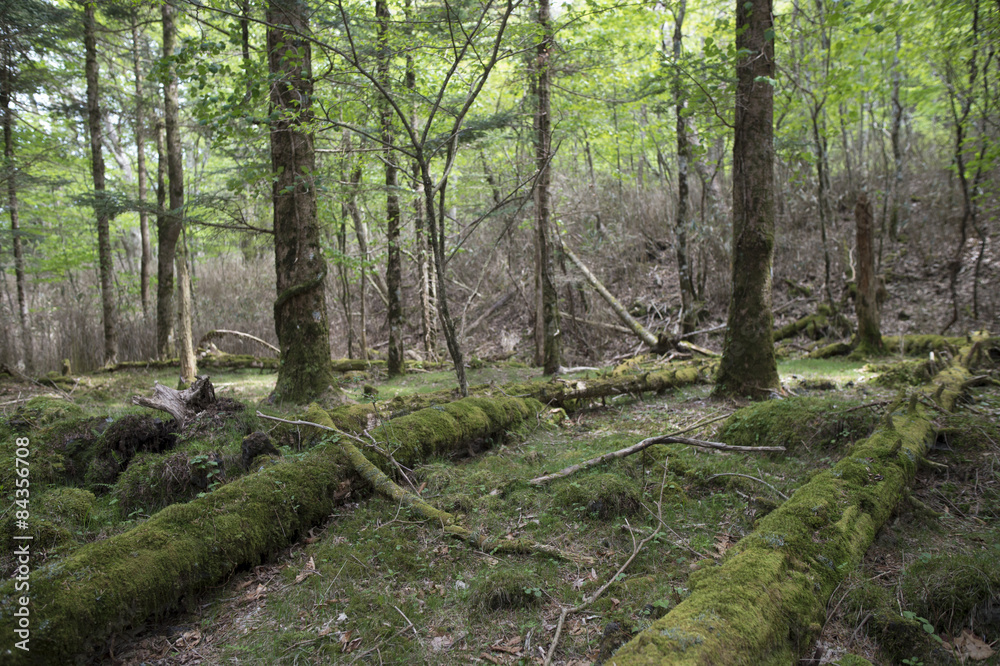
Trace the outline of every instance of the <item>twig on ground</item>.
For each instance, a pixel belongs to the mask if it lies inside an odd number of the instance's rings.
[[[736,473],[720,473],[707,477],[706,482],[719,477],[733,476],[750,479],[758,482],[768,487],[784,500],[788,500],[788,496],[787,496],[772,485],[760,478],[744,474]]]
[[[633,542],[633,552],[625,562],[594,594],[587,598],[580,604],[571,608],[562,608],[556,627],[556,631],[544,660],[543,666],[550,666],[555,651],[559,642],[566,617],[570,614],[584,610],[595,602],[619,577],[629,566],[646,545],[650,541],[660,535],[659,529],[655,529],[650,535],[637,543],[633,529],[628,525]],[[665,525],[662,516],[662,499],[668,466],[664,465],[664,472],[657,504],[657,518],[659,525]]]
[[[624,457],[636,453],[656,444],[682,444],[725,451],[742,452],[784,452],[786,447],[751,447],[735,446],[678,436],[681,433],[688,432],[717,421],[727,418],[730,414],[725,414],[696,424],[690,427],[669,435],[659,436],[646,439],[626,448],[611,452],[565,468],[557,472],[532,479],[528,483],[532,485],[542,485],[556,479],[567,477],[579,471],[590,468],[610,460]]]

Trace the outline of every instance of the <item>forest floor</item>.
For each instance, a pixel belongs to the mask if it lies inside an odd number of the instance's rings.
[[[587,608],[568,614],[552,663],[581,665],[604,662],[614,650],[686,597],[691,571],[713,565],[765,515],[874,428],[900,386],[914,385],[914,362],[892,356],[877,367],[848,359],[782,361],[778,370],[793,395],[782,418],[761,427],[748,406],[709,399],[709,385],[693,385],[658,395],[624,395],[541,415],[484,449],[416,465],[407,475],[414,491],[433,505],[459,515],[470,529],[502,539],[530,538],[594,561],[478,551],[401,506],[354,484],[329,519],[291,547],[182,603],[157,620],[115,639],[98,661],[116,664],[466,664],[541,664],[553,641],[561,611],[609,585]],[[899,505],[858,569],[832,594],[823,633],[801,664],[833,663],[851,653],[877,664],[1000,663],[987,644],[1000,640],[1000,390],[994,385],[973,389],[959,413],[937,415],[938,440],[909,497]],[[81,543],[102,539],[141,523],[163,505],[208,492],[234,475],[243,433],[268,430],[288,456],[308,440],[248,411],[235,418],[220,416],[199,434],[176,443],[187,456],[187,482],[156,494],[135,488],[137,483],[176,473],[176,466],[144,458],[143,477],[99,483],[81,478],[75,485],[96,491],[75,519],[53,502],[45,505],[54,528],[48,557],[54,562]],[[155,381],[173,383],[174,371],[90,375],[62,388],[29,426],[40,432],[70,415],[53,412],[50,404],[65,403],[96,432],[100,423],[151,412],[128,405],[131,394],[147,394]],[[785,454],[733,453],[661,444],[539,487],[528,480],[653,436],[667,434],[732,413],[740,415],[699,427],[688,435],[717,442],[750,437],[757,445],[786,445]],[[341,387],[344,399],[361,403],[453,387],[453,376],[443,372],[416,372],[391,381],[375,373],[347,373]],[[296,412],[275,410],[265,403],[276,375],[255,370],[213,375],[217,394],[289,419]],[[50,392],[35,384],[0,382],[0,407],[8,424],[24,419],[26,398]],[[538,371],[513,364],[471,369],[470,384],[538,380]],[[61,468],[51,474],[49,493],[59,496]],[[14,565],[0,558],[6,576]]]

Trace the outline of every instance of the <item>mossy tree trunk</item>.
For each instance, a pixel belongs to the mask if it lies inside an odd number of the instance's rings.
[[[174,331],[174,258],[180,230],[174,218],[167,215],[166,204],[167,196],[166,185],[167,160],[163,142],[164,122],[158,122],[156,126],[157,172],[157,208],[156,219],[158,252],[157,257],[156,347],[158,359],[163,360],[171,357],[171,343]],[[166,8],[166,3],[160,9]],[[164,49],[166,53],[166,43]]]
[[[167,69],[164,85],[164,117],[167,159],[167,175],[169,183],[169,209],[166,213],[167,223],[172,229],[177,229],[178,240],[184,229],[184,193],[183,150],[180,136],[179,119],[178,82],[175,67],[171,64]],[[177,344],[180,361],[180,379],[185,383],[194,382],[197,372],[192,325],[191,283],[186,249],[183,241],[178,245],[175,239],[174,254],[178,286],[177,331],[178,335]],[[164,2],[161,7],[164,53],[172,54],[176,40],[176,28],[175,24],[176,8],[171,2]]]
[[[275,393],[279,399],[304,402],[318,395],[328,388],[332,379],[324,281],[327,269],[320,242],[316,208],[314,143],[308,127],[312,118],[311,101],[313,94],[310,42],[299,35],[308,35],[308,9],[302,0],[270,0],[266,7],[268,64],[272,79],[270,101],[277,116],[270,128],[271,157],[274,179],[272,196],[277,298],[274,304],[275,327],[281,351],[281,359]]]
[[[140,64],[140,43],[138,23],[139,19],[137,10],[133,10],[130,16],[130,23],[132,43],[132,59],[135,93],[135,121],[134,126],[136,149],[136,170],[137,180],[141,245],[140,282],[140,294],[144,316],[148,316],[150,308],[150,287],[152,268],[152,258],[148,216],[148,212],[144,204],[147,196],[147,173],[145,155],[145,144],[146,134],[145,130],[146,114],[143,88],[145,79]]]
[[[737,79],[733,160],[733,237],[732,292],[722,358],[714,392],[718,396],[744,396],[761,397],[780,386],[773,346],[773,321],[771,297],[771,268],[773,255],[775,218],[774,199],[773,95],[774,59],[774,32],[771,0],[736,1],[736,49],[747,54],[737,64]]]
[[[110,214],[105,195],[105,166],[102,149],[102,121],[99,100],[99,67],[97,59],[95,2],[89,0],[84,2],[84,20],[85,70],[87,94],[88,122],[91,151],[91,167],[94,190],[94,204],[97,221],[98,249],[104,340],[103,360],[105,364],[117,363],[118,347],[118,317],[115,305],[113,260],[110,237]]]
[[[812,645],[822,629],[830,595],[860,561],[915,476],[917,464],[936,439],[931,418],[918,399],[920,393],[938,402],[945,411],[951,410],[970,374],[964,366],[973,356],[973,347],[966,347],[959,362],[941,372],[931,384],[912,396],[908,406],[890,407],[884,425],[869,438],[855,445],[846,457],[798,489],[788,501],[759,521],[755,530],[728,551],[722,566],[704,568],[691,576],[689,597],[616,653],[614,661],[618,666],[667,663],[677,665],[718,664],[796,664],[801,653]]]
[[[866,353],[881,353],[884,349],[880,330],[879,311],[876,293],[877,289],[874,261],[873,222],[872,208],[866,194],[862,192],[858,195],[855,209],[857,264],[857,287],[856,310],[858,322],[858,349]]]
[[[3,174],[7,183],[7,202],[10,218],[15,270],[15,278],[22,351],[26,371],[30,374],[33,370],[33,359],[26,293],[26,280],[24,268],[23,249],[20,227],[17,185],[18,180],[15,160],[14,127],[13,109],[11,103],[14,97],[13,86],[15,75],[15,66],[13,50],[15,46],[10,39],[4,39],[0,44],[2,62],[0,62],[0,111],[3,115],[4,165]]]
[[[682,83],[681,58],[683,46],[683,26],[686,10],[686,0],[681,0],[674,7],[674,29],[672,41],[672,50],[675,67],[672,84],[675,104],[676,126],[678,201],[675,225],[675,251],[678,267],[678,277],[682,303],[681,322],[681,334],[694,332],[698,314],[695,305],[696,300],[692,270],[688,246],[688,231],[691,224],[690,215],[690,191],[688,177],[693,155],[688,135],[688,124],[689,120],[686,116],[686,103]]]
[[[537,346],[536,364],[542,366],[545,374],[555,374],[560,367],[561,347],[560,319],[557,293],[553,280],[552,244],[549,237],[551,224],[550,185],[551,177],[550,164],[552,156],[551,145],[552,136],[550,111],[551,87],[551,58],[553,34],[551,29],[549,0],[538,0],[538,12],[537,19],[542,38],[536,47],[535,70],[536,104],[534,122],[536,167],[538,175],[535,185],[535,224],[536,290],[536,322],[535,331]]]
[[[403,312],[402,277],[400,242],[401,215],[398,190],[398,168],[395,162],[396,157],[392,149],[393,135],[392,110],[386,100],[382,98],[380,114],[385,165],[387,238],[387,260],[386,275],[388,306],[387,311],[388,338],[387,369],[390,378],[404,373],[404,353],[402,336]],[[378,77],[387,92],[391,90],[389,68],[392,55],[389,43],[390,11],[386,0],[377,0],[375,8],[376,19],[378,26]]]

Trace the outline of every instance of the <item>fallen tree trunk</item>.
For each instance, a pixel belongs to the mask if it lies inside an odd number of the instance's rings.
[[[560,241],[562,251],[584,276],[591,285],[608,304],[627,328],[655,352],[661,354],[670,350],[673,344],[664,336],[657,337],[631,316],[618,299],[614,297],[575,254]]]
[[[268,554],[287,546],[310,528],[325,521],[334,508],[337,488],[351,474],[335,444],[323,443],[296,460],[280,462],[225,485],[197,500],[168,507],[128,532],[82,546],[55,563],[30,570],[30,591],[15,588],[14,579],[0,585],[0,632],[8,641],[0,654],[2,664],[60,664],[87,663],[96,651],[103,650],[111,636],[175,606],[180,598],[223,582],[237,567],[258,565]],[[393,436],[394,455],[401,464],[412,465],[428,456],[465,448],[469,441],[505,431],[542,408],[532,400],[470,398],[388,422],[383,432]],[[30,652],[12,648],[10,638],[18,636],[18,612],[24,607],[30,614]],[[21,596],[30,595],[29,605],[18,604]]]
[[[280,349],[258,337],[245,333],[237,331],[221,329],[217,329],[206,332],[196,346],[198,348],[204,348],[208,342],[214,339],[218,339],[227,336],[231,336],[252,341],[265,347],[275,353],[280,355]]]
[[[691,596],[623,647],[608,663],[623,666],[642,664],[702,665],[713,664],[794,664],[803,650],[811,646],[822,628],[827,602],[836,587],[859,562],[915,476],[918,461],[924,457],[935,438],[932,422],[919,401],[912,398],[901,410],[887,414],[885,425],[853,448],[848,456],[798,489],[790,499],[760,521],[757,528],[730,550],[723,565],[700,570],[690,577]],[[958,362],[941,372],[921,393],[936,396],[942,407],[950,411],[970,375],[966,367],[973,348],[966,347]]]

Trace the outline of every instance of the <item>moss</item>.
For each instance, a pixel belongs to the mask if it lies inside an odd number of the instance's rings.
[[[88,520],[93,510],[95,499],[94,494],[83,489],[70,487],[64,487],[51,490],[43,495],[39,503],[42,511],[66,524],[77,525],[82,525]]]
[[[837,666],[872,666],[871,662],[859,656],[848,654],[843,656],[834,663]]]
[[[916,461],[924,455],[933,438],[932,424],[920,404],[912,412],[894,417],[892,430],[881,430],[854,446],[848,455],[829,470],[816,475],[773,512],[761,519],[753,533],[728,550],[722,565],[700,571],[690,579],[691,596],[624,647],[614,658],[618,666],[654,663],[688,664],[725,663],[784,664],[796,662],[798,654],[812,643],[820,632],[829,596],[861,559],[915,474]],[[961,367],[951,367],[937,378],[948,386],[940,393],[943,407],[950,409],[968,373]]]
[[[83,410],[77,405],[65,399],[40,396],[31,399],[17,409],[8,420],[8,424],[15,433],[24,433],[30,430],[49,426],[59,421],[82,418],[84,414]]]
[[[878,420],[878,414],[873,409],[859,409],[848,411],[858,403],[834,396],[828,397],[793,397],[781,400],[771,400],[753,404],[736,411],[727,419],[718,436],[720,440],[730,445],[747,446],[785,446],[790,452],[801,446],[842,446],[863,438],[871,432]]]
[[[540,603],[542,595],[542,584],[537,574],[516,564],[506,563],[500,565],[485,576],[474,581],[470,599],[473,613],[485,613],[503,610],[529,607]]]
[[[173,453],[155,454],[142,453],[136,456],[128,467],[115,482],[111,490],[112,497],[124,514],[128,515],[135,511],[141,511],[151,514],[171,504],[191,499],[207,485],[202,475],[202,484],[195,484],[201,470],[193,466],[187,453],[178,451]]]
[[[634,515],[641,506],[641,489],[637,483],[620,475],[612,473],[597,473],[583,476],[573,480],[565,480],[553,486],[557,504],[570,509],[581,510],[590,515],[605,519],[613,517]]]
[[[868,364],[866,371],[879,374],[873,381],[876,385],[894,388],[918,386],[927,382],[936,371],[938,365],[928,360],[907,360],[887,363]]]
[[[946,351],[953,355],[968,341],[964,338],[958,337],[949,337],[937,335],[907,335],[903,336],[883,336],[883,343],[887,352],[905,354],[913,356],[926,356],[930,351],[939,352]]]
[[[31,518],[28,525],[28,533],[33,537],[32,548],[39,550],[46,550],[76,541],[75,535],[88,523],[92,513],[95,499],[93,493],[77,488],[63,487],[52,489],[35,496],[31,503]],[[0,535],[6,542],[16,534],[26,534],[21,530],[15,530],[14,512],[9,512],[0,521]]]
[[[852,349],[849,343],[843,342],[838,342],[816,348],[807,355],[811,358],[824,359],[839,356],[845,356],[851,353]]]
[[[988,615],[990,607],[1000,599],[1000,552],[995,548],[990,551],[967,553],[953,553],[931,556],[923,555],[906,568],[902,580],[902,589],[908,608],[918,615],[927,619],[942,633],[958,634],[963,626],[975,626],[977,630],[989,632],[986,637],[988,643],[1000,638],[1000,623],[977,621],[977,615]]]

